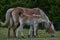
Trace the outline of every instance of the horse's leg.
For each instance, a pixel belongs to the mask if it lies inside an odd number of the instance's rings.
[[[10,29],[11,29],[9,25],[8,27],[8,38],[10,38]]]
[[[23,29],[24,24],[25,24],[21,18],[19,18],[20,25],[19,30],[21,33],[21,37],[24,38]]]
[[[13,30],[14,36],[15,38],[16,36],[16,31],[18,23],[19,22],[14,22]]]
[[[36,32],[36,36],[38,36],[38,28],[37,26]],[[34,29],[33,27],[32,36],[34,36]]]
[[[38,36],[38,25],[36,31],[36,36]]]
[[[34,37],[36,37],[37,25],[35,22],[34,27]]]
[[[13,19],[11,17],[9,23],[10,23],[8,27],[8,37],[10,37],[10,30],[13,24]]]
[[[28,36],[29,38],[32,30],[32,28],[33,26],[31,24],[30,27],[28,34]]]
[[[34,27],[32,27],[32,36],[34,36]]]
[[[16,29],[16,37],[18,37],[19,27]]]
[[[14,22],[13,31],[14,37],[16,37],[16,31],[18,23],[17,21],[15,24]]]
[[[18,38],[18,31],[22,32],[21,33],[21,37],[24,38],[23,29],[23,25],[24,27],[22,19],[20,17],[19,20],[20,25],[16,31],[16,35]]]
[[[13,22],[14,20],[13,32],[15,39],[16,37],[16,30],[18,25],[19,19],[19,15],[13,12],[12,11]]]
[[[21,37],[24,38],[23,29],[23,24],[20,24],[19,30],[21,33]]]
[[[23,25],[21,23],[20,25],[17,29],[16,32],[16,37],[18,37],[18,33],[20,30],[21,34],[21,37],[24,38],[23,29]]]

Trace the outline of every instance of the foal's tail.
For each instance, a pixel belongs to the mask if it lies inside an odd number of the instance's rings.
[[[14,8],[9,8],[11,9],[8,9],[6,13],[5,18],[6,19],[5,22],[0,21],[1,25],[4,26],[8,24],[10,20],[11,16],[11,12],[12,12]]]

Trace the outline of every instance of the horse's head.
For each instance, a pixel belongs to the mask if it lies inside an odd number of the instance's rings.
[[[48,32],[51,36],[52,37],[56,36],[55,35],[55,32],[53,23],[49,23],[48,27],[46,28],[46,32]]]

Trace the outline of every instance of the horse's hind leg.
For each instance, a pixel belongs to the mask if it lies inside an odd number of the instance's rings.
[[[18,23],[19,22],[14,22],[13,31],[14,36],[16,39],[16,31]]]
[[[20,25],[17,30],[16,32],[16,36],[18,36],[18,31],[22,32],[21,33],[21,37],[24,38],[23,29],[24,24],[23,26],[23,21],[20,17],[19,20]]]
[[[10,23],[8,27],[8,38],[10,38],[10,30],[13,24],[13,21],[11,17],[10,19]]]
[[[16,30],[18,25],[19,19],[19,15],[13,12],[12,11],[13,22],[14,20],[13,32],[15,39],[16,37]]]
[[[8,38],[10,38],[10,29],[11,29],[9,25],[8,27]]]
[[[28,37],[29,39],[32,29],[33,25],[30,25],[30,28],[28,33]]]

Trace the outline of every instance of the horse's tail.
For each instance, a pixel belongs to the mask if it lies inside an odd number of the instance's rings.
[[[8,9],[6,13],[5,18],[6,19],[5,22],[0,22],[2,26],[4,26],[8,24],[10,20],[11,16],[11,14],[14,8],[9,8],[11,9]]]

